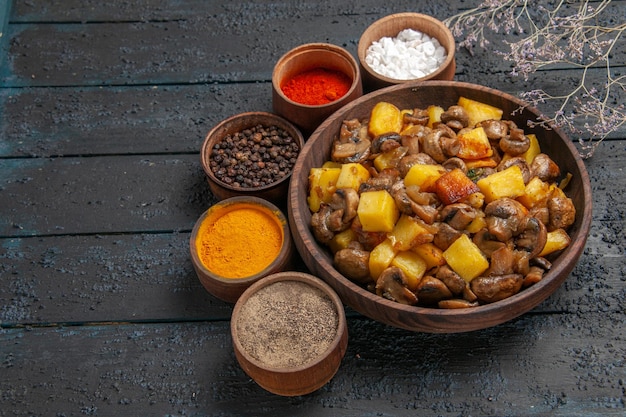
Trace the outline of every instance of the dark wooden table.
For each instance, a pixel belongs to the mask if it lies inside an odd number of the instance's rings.
[[[562,287],[539,307],[515,320],[490,329],[461,334],[441,335],[413,333],[380,324],[349,311],[349,349],[334,380],[312,395],[290,398],[275,396],[258,387],[238,366],[231,345],[228,322],[233,307],[208,295],[195,276],[188,254],[188,238],[196,218],[216,200],[210,195],[200,164],[199,150],[205,134],[217,122],[240,111],[271,110],[271,72],[275,61],[288,49],[306,42],[332,42],[355,53],[359,35],[375,19],[399,11],[420,11],[443,19],[476,1],[260,1],[145,0],[104,2],[91,0],[1,0],[0,9],[0,416],[141,415],[292,416],[458,416],[503,415],[614,416],[625,414],[626,369],[625,194],[626,128],[612,134],[586,162],[592,182],[594,206],[592,230],[580,262]],[[509,64],[485,50],[473,57],[462,49],[458,51],[456,80],[476,82],[514,94],[539,86],[565,91],[581,73],[571,68],[543,71],[526,82],[508,77]],[[626,70],[623,41],[613,62],[618,75]],[[615,1],[616,19],[623,19],[626,1]],[[604,73],[600,67],[587,74],[600,80]]]

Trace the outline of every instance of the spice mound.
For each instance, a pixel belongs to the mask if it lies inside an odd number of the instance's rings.
[[[345,95],[349,90],[352,84],[352,80],[345,74],[341,72],[322,68],[315,68],[310,70],[300,73],[286,80],[281,87],[282,92],[291,100],[306,105],[322,105],[330,103],[339,99]]]
[[[241,309],[237,325],[239,340],[246,353],[267,367],[277,368],[297,367],[310,363],[327,351],[336,336],[339,322],[338,314],[331,299],[319,289],[299,281],[279,281],[266,286],[250,296]]]
[[[296,161],[300,148],[298,142],[284,130],[276,126],[268,126],[259,125],[226,136],[212,147],[210,158],[210,169],[219,180],[233,187],[242,188],[256,188],[270,185],[281,180],[290,174]]]
[[[199,231],[197,240],[198,254],[201,261],[205,267],[217,275],[227,278],[246,278],[254,275],[264,270],[276,259],[280,252],[283,242],[283,232],[278,220],[271,211],[251,204],[238,204],[231,206],[225,207],[214,215],[207,218],[203,223]]]
[[[395,37],[384,37],[370,45],[366,52],[365,62],[377,73],[390,78],[400,80],[410,80],[424,77],[435,71],[445,61],[447,54],[445,49],[436,38],[412,29],[405,29]]]

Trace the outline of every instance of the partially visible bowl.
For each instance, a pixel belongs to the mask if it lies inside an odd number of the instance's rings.
[[[287,52],[276,62],[272,75],[272,94],[273,112],[287,119],[299,127],[305,135],[309,134],[327,117],[335,111],[356,98],[360,97],[363,93],[360,72],[358,64],[354,57],[345,49],[335,45],[326,43],[312,43],[299,46]],[[297,75],[317,68],[321,68],[332,71],[336,71],[346,75],[351,81],[351,85],[345,94],[339,98],[326,104],[313,105],[300,103],[289,98],[282,90],[284,82]]]
[[[280,209],[268,201],[255,197],[239,196],[226,199],[215,204],[202,214],[196,222],[190,237],[190,255],[194,268],[201,283],[209,293],[226,302],[235,303],[245,290],[263,277],[289,269],[293,263],[295,253],[287,219]]]
[[[241,297],[234,308],[231,320],[231,332],[235,354],[242,368],[258,385],[272,393],[285,396],[294,396],[308,394],[322,387],[336,374],[347,349],[348,335],[343,305],[335,292],[319,278],[300,272],[284,272],[269,276],[251,286]]]
[[[209,131],[203,143],[200,154],[202,166],[205,172],[210,189],[214,196],[219,200],[237,196],[254,196],[266,199],[278,205],[284,205],[290,177],[295,158],[304,145],[304,139],[300,130],[291,123],[278,115],[266,112],[244,112],[230,117],[220,122]],[[282,130],[290,139],[281,140],[277,146],[282,157],[289,160],[289,168],[282,168],[285,174],[271,182],[261,185],[252,184],[245,186],[236,185],[234,176],[242,173],[236,172],[229,176],[232,182],[226,182],[226,177],[218,176],[213,169],[215,165],[223,169],[233,169],[239,171],[243,171],[247,174],[255,173],[259,174],[263,169],[268,170],[271,163],[278,164],[274,156],[263,157],[258,160],[253,160],[248,149],[244,149],[237,155],[233,155],[229,165],[222,161],[217,161],[213,152],[216,145],[222,145],[224,139],[259,126],[268,132],[276,128]],[[258,162],[263,162],[265,168],[259,168]],[[288,152],[293,155],[286,157],[282,152]],[[285,163],[284,159],[281,163]]]
[[[579,153],[569,138],[557,128],[547,129],[540,126],[528,127],[527,120],[538,120],[540,113],[520,100],[505,93],[485,87],[467,83],[448,81],[429,81],[403,84],[386,88],[366,95],[346,106],[326,120],[311,136],[303,149],[294,169],[289,192],[288,213],[295,244],[304,262],[312,273],[322,278],[332,286],[346,304],[364,315],[381,322],[394,326],[415,331],[438,333],[465,332],[494,326],[512,319],[532,309],[557,290],[575,266],[583,250],[590,229],[592,204],[591,188],[588,174]],[[572,178],[566,192],[573,202],[577,211],[575,222],[568,231],[572,243],[552,261],[552,267],[539,282],[506,299],[482,306],[460,309],[440,309],[405,305],[380,297],[348,279],[334,268],[332,254],[315,240],[311,228],[311,213],[307,204],[309,169],[319,167],[330,158],[331,148],[343,121],[355,118],[363,119],[368,117],[373,106],[380,101],[387,101],[395,104],[400,108],[425,108],[432,104],[446,107],[457,103],[460,95],[504,109],[503,118],[512,120],[527,133],[534,133],[537,137],[543,152],[547,154],[558,164],[562,172],[571,172]]]
[[[455,40],[451,32],[444,23],[431,16],[419,13],[406,12],[386,16],[372,23],[362,34],[359,40],[357,51],[364,87],[367,92],[394,85],[410,82],[432,80],[450,80],[454,78],[456,66],[455,61]],[[384,37],[395,38],[403,29],[413,29],[438,40],[441,45],[445,48],[447,55],[443,63],[433,72],[421,78],[409,80],[400,80],[388,77],[377,72],[366,62],[367,51],[370,46]]]

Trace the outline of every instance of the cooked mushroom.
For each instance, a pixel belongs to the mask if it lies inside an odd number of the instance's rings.
[[[433,242],[437,247],[444,251],[455,241],[461,236],[461,232],[455,229],[447,223],[438,223],[438,231],[435,235]]]
[[[326,244],[333,238],[335,234],[329,229],[328,224],[328,219],[332,212],[332,208],[326,204],[322,204],[317,212],[312,215],[311,221],[311,225],[313,233],[316,239],[322,243]]]
[[[539,254],[545,246],[547,239],[547,233],[546,226],[538,219],[530,216],[526,216],[520,225],[519,234],[514,238],[515,249],[524,251],[528,253],[528,257],[529,259],[533,258]]]
[[[530,146],[530,139],[525,135],[523,130],[516,127],[515,128],[511,128],[509,134],[503,137],[499,141],[499,146],[502,151],[512,156],[517,156],[527,151]]]
[[[455,130],[459,130],[463,128],[468,126],[469,122],[469,116],[466,111],[462,106],[456,105],[451,105],[447,110],[442,113],[440,117],[442,122],[451,128]]]
[[[452,293],[446,285],[440,280],[434,277],[426,275],[422,278],[419,283],[415,292],[420,303],[428,305],[436,304],[443,299],[448,299],[452,297]]]
[[[539,153],[541,154],[536,155],[532,162],[530,167],[533,174],[539,177],[542,181],[547,182],[551,182],[555,181],[560,175],[560,169],[556,163],[547,155],[543,153]]]
[[[412,305],[416,304],[418,300],[415,294],[408,289],[406,276],[400,268],[392,266],[383,271],[377,280],[376,285],[376,294],[390,300],[398,302],[407,305]]]
[[[509,129],[509,125],[505,121],[499,120],[489,119],[478,123],[477,126],[483,127],[483,128],[489,140],[498,140],[508,135]]]
[[[485,208],[486,222],[489,233],[502,242],[506,242],[518,233],[520,226],[526,215],[526,210],[524,206],[517,201],[510,198],[500,198],[489,203]]]
[[[422,150],[433,158],[436,162],[441,163],[445,162],[450,157],[457,156],[460,146],[460,144],[453,130],[444,125],[439,125],[425,136],[422,143]]]
[[[420,151],[420,139],[419,135],[415,134],[408,135],[403,135],[400,142],[402,146],[407,148],[407,154],[410,155],[418,154]]]
[[[441,221],[447,223],[455,229],[460,231],[466,228],[476,217],[476,212],[470,205],[463,203],[454,203],[446,206],[441,210],[440,215]]]
[[[333,160],[342,163],[356,163],[364,160],[370,155],[370,141],[366,139],[358,140],[351,139],[345,142],[335,141],[333,145],[332,156]]]
[[[544,275],[545,271],[544,269],[538,266],[531,266],[528,273],[524,276],[523,283],[523,287],[527,287],[535,284],[542,280]]]
[[[525,158],[517,156],[517,157],[510,158],[503,161],[497,166],[496,171],[502,171],[510,167],[515,165],[519,167],[521,171],[524,182],[526,185],[531,180],[533,176],[530,167],[527,162]]]
[[[422,125],[426,125],[430,118],[427,110],[415,108],[412,112],[407,112],[403,113],[403,121],[405,124]]]
[[[472,302],[464,299],[449,299],[445,300],[438,301],[438,307],[444,309],[455,309],[475,307],[479,305],[479,303],[475,301]]]
[[[505,246],[507,244],[498,240],[495,236],[491,235],[487,229],[482,229],[475,233],[472,239],[473,242],[489,259],[495,251]]]
[[[570,198],[565,196],[555,196],[547,200],[547,206],[549,213],[549,220],[548,227],[551,231],[560,228],[566,229],[574,223],[576,212],[575,206]]]
[[[523,280],[523,276],[520,274],[506,274],[508,275],[492,276],[481,276],[473,279],[470,283],[471,291],[477,296],[479,300],[485,303],[492,303],[509,297],[519,292],[522,286]]]
[[[351,188],[341,188],[336,190],[331,198],[330,207],[334,210],[342,210],[342,221],[345,225],[349,226],[351,222],[357,214],[358,205],[359,203],[359,195],[357,191]]]
[[[347,248],[336,251],[334,258],[334,264],[338,271],[349,279],[362,284],[366,284],[373,281],[369,269],[369,258],[371,252],[359,249]]]
[[[484,274],[486,276],[494,276],[510,274],[514,272],[514,268],[516,261],[516,257],[512,249],[505,245],[498,249],[492,252],[490,259],[490,266]]]
[[[439,215],[438,207],[442,204],[441,203],[436,193],[420,192],[420,187],[416,185],[412,185],[406,188],[406,195],[415,204],[411,204],[411,208],[416,215],[427,224],[433,224],[437,219]]]
[[[360,193],[367,191],[374,191],[383,190],[390,191],[392,186],[399,178],[399,171],[395,170],[383,170],[378,175],[370,177],[368,180],[360,185],[359,192]]]
[[[378,136],[372,140],[371,145],[371,151],[376,154],[377,153],[383,153],[388,152],[392,150],[401,146],[402,137],[397,133],[391,132],[393,133],[386,133]]]
[[[464,172],[465,173],[467,173],[468,169],[466,164],[461,158],[455,157],[451,157],[442,163],[442,165],[447,171],[451,171],[456,168],[457,168]]]
[[[462,278],[447,265],[444,265],[439,267],[436,273],[436,277],[443,282],[454,295],[458,295],[462,293],[467,284],[465,280]]]

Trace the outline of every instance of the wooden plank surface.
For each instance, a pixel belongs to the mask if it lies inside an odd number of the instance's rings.
[[[369,320],[350,320],[348,351],[337,374],[330,383],[308,396],[289,398],[269,395],[246,376],[238,365],[231,348],[228,321],[216,322],[125,325],[121,324],[0,331],[0,345],[12,347],[0,364],[3,376],[0,380],[1,416],[44,415],[52,408],[61,415],[156,415],[275,416],[278,409],[283,415],[302,416],[495,415],[554,416],[585,417],[623,415],[625,338],[623,314],[528,315],[498,327],[471,333],[452,335],[424,335],[391,328]],[[590,328],[588,322],[602,323]]]
[[[213,201],[200,166],[199,149],[207,131],[219,120],[245,110],[271,110],[270,81],[273,64],[280,55],[297,44],[316,41],[337,43],[355,54],[358,37],[369,23],[389,13],[412,10],[443,18],[480,1],[303,1],[209,2],[198,0],[150,0],[104,2],[92,0],[19,0],[2,4],[10,11],[0,44],[5,49],[0,64],[0,416],[44,415],[345,416],[464,416],[487,415],[562,416],[624,416],[626,337],[625,194],[626,125],[613,134],[585,164],[590,172],[594,206],[592,229],[579,264],[559,290],[530,313],[494,328],[464,334],[438,335],[412,333],[379,324],[349,310],[349,349],[336,377],[318,392],[300,398],[280,398],[257,387],[239,368],[230,345],[229,320],[233,306],[211,297],[198,282],[189,260],[188,239],[195,220]],[[516,94],[540,86],[557,93],[567,92],[579,78],[576,68],[553,68],[534,75],[526,82],[509,77],[510,65],[490,51],[457,51],[457,78]],[[626,41],[615,48],[614,76],[625,73]],[[608,18],[622,18],[626,0],[613,0]],[[592,69],[587,76],[599,87],[603,81],[603,69]],[[613,99],[624,102],[626,92],[620,90]]]

